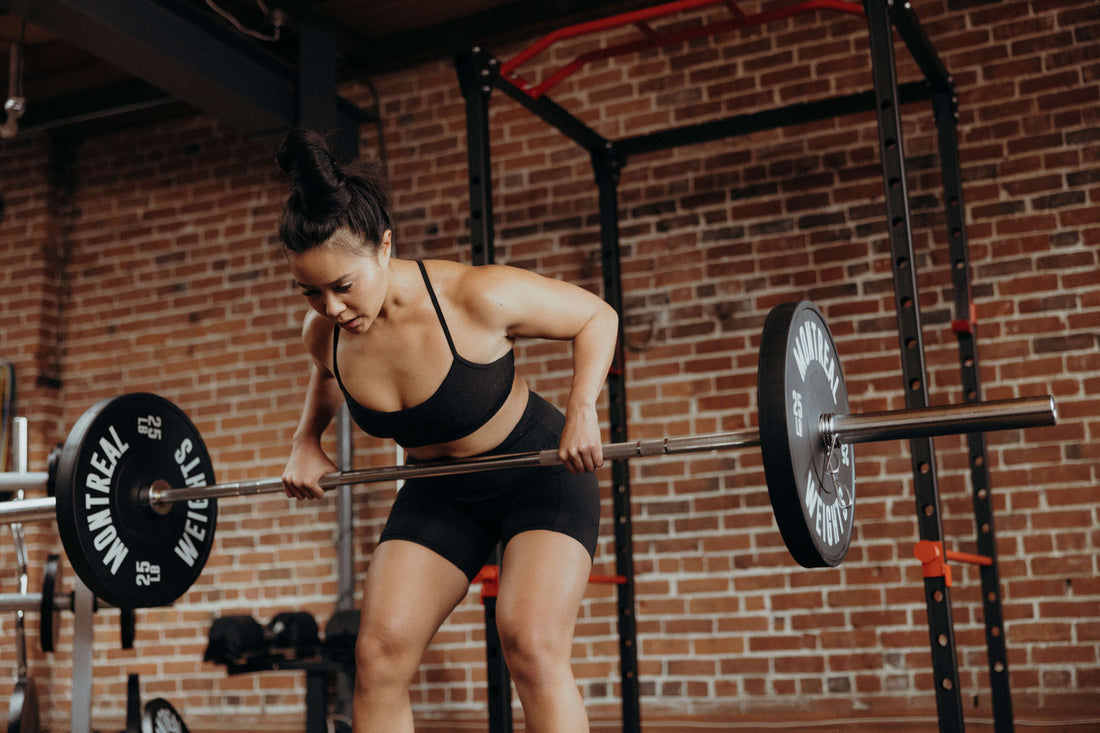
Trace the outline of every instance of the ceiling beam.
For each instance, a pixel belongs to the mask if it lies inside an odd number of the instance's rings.
[[[221,119],[249,136],[262,138],[277,135],[299,122],[298,72],[288,64],[229,30],[193,5],[175,0],[38,0],[30,5],[29,20],[124,72],[140,78],[178,100]],[[361,117],[347,104],[340,105],[340,122],[355,126]]]
[[[651,5],[653,0],[516,0],[497,7],[440,24],[374,38],[341,27],[340,52],[345,62],[345,74],[374,73],[404,69],[430,60],[451,59],[457,52],[467,50],[472,43],[501,43],[522,38],[531,38],[558,28]],[[315,4],[317,12],[324,14],[327,10],[324,2]]]

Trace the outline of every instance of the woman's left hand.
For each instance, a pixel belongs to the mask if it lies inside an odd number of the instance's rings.
[[[571,473],[591,472],[603,465],[602,445],[597,412],[593,405],[579,408],[571,407],[566,411],[566,420],[562,433],[558,451],[558,457]]]

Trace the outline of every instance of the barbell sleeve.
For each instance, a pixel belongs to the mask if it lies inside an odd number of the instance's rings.
[[[1057,421],[1057,412],[1054,399],[1050,396],[937,406],[860,414],[820,415],[820,428],[823,441],[827,444],[833,438],[840,443],[850,444],[1015,429],[1055,425]]]

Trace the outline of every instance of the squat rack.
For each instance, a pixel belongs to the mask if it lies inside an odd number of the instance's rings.
[[[964,402],[980,402],[981,394],[957,133],[957,99],[954,83],[908,2],[889,0],[810,0],[756,14],[743,13],[735,0],[680,0],[555,31],[504,63],[475,44],[455,57],[456,72],[466,104],[472,256],[474,264],[492,263],[494,256],[489,108],[491,92],[496,88],[583,148],[590,155],[598,189],[604,299],[623,314],[619,235],[618,186],[620,172],[631,156],[862,112],[876,111],[906,409],[929,405],[901,122],[901,105],[929,100],[936,121],[954,301],[952,329],[956,336]],[[591,61],[802,15],[828,11],[863,16],[868,24],[873,90],[614,140],[607,139],[545,95],[552,87]],[[940,731],[963,731],[965,727],[950,601],[951,574],[946,559],[974,563],[980,571],[994,726],[997,733],[1014,731],[985,437],[974,433],[967,437],[978,555],[968,555],[945,550],[932,438],[910,439],[919,539],[915,553],[922,563],[934,685]],[[641,731],[636,635],[630,484],[626,461],[615,461],[611,468],[616,574],[626,580],[617,585],[623,731]],[[638,28],[642,39],[584,53],[537,85],[518,76],[518,67],[558,41],[627,26]],[[492,628],[487,631],[489,671],[489,726],[496,733],[512,731],[509,677]],[[620,318],[619,347],[608,379],[611,441],[627,441],[627,427],[624,342]],[[730,18],[663,34],[650,26],[648,21],[709,6],[725,6]],[[892,33],[897,32],[925,79],[898,86]],[[493,598],[488,598],[485,615],[491,620]]]

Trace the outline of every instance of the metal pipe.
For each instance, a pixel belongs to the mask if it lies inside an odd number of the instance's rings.
[[[28,422],[26,417],[14,417],[12,421],[13,425],[13,442],[14,468],[18,474],[26,473],[29,449],[28,442]],[[12,523],[11,528],[19,573],[19,591],[27,594],[29,585],[28,560],[23,527],[21,523]],[[17,609],[15,622],[16,641],[17,675],[21,681],[27,674],[27,664],[25,630],[25,612]],[[24,490],[19,490],[16,495],[18,500],[24,500]]]
[[[48,472],[0,472],[0,491],[13,492],[32,490],[45,492],[48,484]]]
[[[30,611],[35,612],[40,609],[42,601],[42,593],[2,593],[0,597],[0,612],[23,612]],[[72,609],[72,599],[70,595],[61,594],[54,597],[54,609],[67,611]]]
[[[37,612],[41,609],[42,593],[0,593],[0,613],[8,612],[25,611]],[[53,609],[57,611],[72,611],[74,606],[73,593],[60,593],[55,595]],[[97,597],[93,604],[93,609],[97,611],[100,607],[113,608],[113,605]]]
[[[354,504],[351,486],[343,486],[337,492],[337,519],[336,538],[337,560],[337,579],[338,583],[336,605],[337,610],[350,610],[355,608],[354,535]],[[353,448],[351,434],[351,421],[346,404],[339,410],[337,418],[338,434],[338,465],[342,472],[351,469],[353,459]]]
[[[56,518],[56,501],[54,497],[43,497],[41,498],[17,500],[0,502],[0,523],[19,523],[43,520]]]
[[[31,593],[5,593],[0,595],[0,612],[32,611],[38,609],[41,603],[42,598],[41,594]]]

